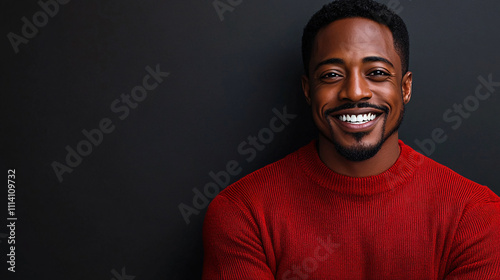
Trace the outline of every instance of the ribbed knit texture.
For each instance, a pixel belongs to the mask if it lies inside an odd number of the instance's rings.
[[[396,163],[384,173],[374,176],[358,178],[337,174],[324,165],[317,153],[315,140],[285,158],[248,175],[225,189],[211,203],[205,217],[203,235],[205,253],[203,279],[381,279],[418,279],[475,280],[500,279],[500,198],[489,189],[465,178],[413,150],[400,140],[401,154]]]

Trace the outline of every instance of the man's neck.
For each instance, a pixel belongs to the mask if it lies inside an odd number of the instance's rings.
[[[321,134],[318,141],[318,148],[319,156],[325,165],[332,170],[340,174],[353,177],[365,177],[379,174],[387,170],[396,162],[400,154],[400,149],[398,141],[398,133],[396,132],[386,140],[376,155],[369,159],[362,161],[351,161],[339,154],[332,143]]]

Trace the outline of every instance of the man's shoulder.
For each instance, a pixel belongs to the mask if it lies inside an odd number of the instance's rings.
[[[238,188],[243,186],[249,188],[253,186],[259,185],[260,186],[265,185],[274,184],[282,180],[288,179],[290,175],[297,171],[298,167],[298,160],[299,154],[308,146],[304,146],[280,159],[276,161],[258,169],[250,173],[226,188],[224,191],[230,190],[234,188]]]
[[[218,196],[223,196],[230,199],[237,199],[246,198],[250,200],[257,200],[273,194],[280,193],[291,186],[295,186],[299,180],[303,180],[304,173],[299,163],[299,156],[311,149],[311,145],[315,144],[312,142],[276,161],[252,172],[230,185],[220,192]]]

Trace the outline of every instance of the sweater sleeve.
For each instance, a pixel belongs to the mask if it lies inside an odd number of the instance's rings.
[[[266,262],[266,258],[260,237],[259,229],[249,211],[245,211],[239,207],[236,203],[219,194],[210,204],[204,220],[203,233],[204,252],[203,279],[246,279],[275,280],[274,276]]]
[[[480,279],[491,279],[500,280],[500,198],[487,188],[485,187],[488,194],[486,198],[467,207],[464,211],[460,220],[451,249],[446,278],[451,280]]]

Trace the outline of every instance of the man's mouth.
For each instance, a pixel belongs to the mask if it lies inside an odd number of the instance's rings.
[[[341,121],[353,124],[363,124],[369,122],[373,120],[377,117],[377,115],[373,113],[369,113],[367,114],[344,114],[335,116]]]
[[[361,109],[353,109],[341,110],[336,114],[330,115],[330,118],[336,122],[344,131],[349,133],[366,132],[374,128],[374,127],[379,121],[384,113],[383,111],[374,110],[370,108],[363,108]]]
[[[367,103],[352,104],[348,103],[325,111],[325,117],[337,123],[345,132],[350,133],[366,132],[370,130],[378,123],[383,114],[388,114],[390,110],[386,107]]]

